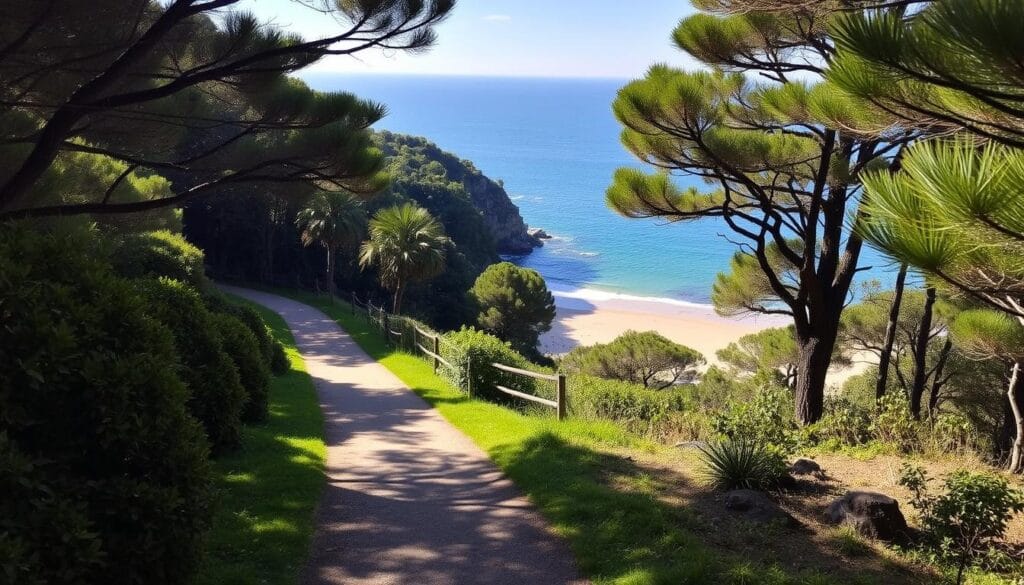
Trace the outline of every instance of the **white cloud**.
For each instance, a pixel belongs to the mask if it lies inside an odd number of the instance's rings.
[[[481,18],[486,21],[499,22],[507,22],[512,20],[512,16],[505,14],[490,14]]]

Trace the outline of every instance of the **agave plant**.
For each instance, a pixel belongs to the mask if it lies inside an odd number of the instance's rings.
[[[745,441],[733,441],[729,440],[710,444],[699,448],[701,452],[701,461],[704,466],[704,477],[713,488],[724,491],[738,489],[748,489],[763,490],[778,485],[785,473],[785,461],[781,454],[766,447]]]

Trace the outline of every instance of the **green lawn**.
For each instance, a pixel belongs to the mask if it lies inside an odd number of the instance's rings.
[[[259,311],[273,331],[274,337],[284,345],[291,363],[291,372],[273,379],[270,395],[270,418],[266,424],[245,427],[241,451],[218,458],[213,464],[220,494],[212,529],[207,542],[207,554],[197,579],[198,584],[218,585],[251,584],[282,585],[295,583],[307,555],[313,528],[314,513],[324,484],[324,461],[323,422],[313,384],[295,347],[294,339],[282,318],[261,306],[249,303]]]
[[[807,571],[790,573],[777,566],[752,564],[730,552],[708,547],[701,536],[706,527],[683,505],[673,505],[657,498],[656,480],[638,469],[628,453],[654,452],[662,448],[632,436],[610,423],[570,420],[560,423],[550,416],[530,416],[490,403],[470,399],[434,374],[428,361],[390,348],[364,318],[351,315],[349,305],[339,302],[333,306],[325,299],[308,293],[275,291],[319,308],[337,320],[361,346],[441,412],[452,423],[479,444],[540,509],[557,531],[568,539],[584,574],[596,583],[643,584],[668,583],[783,584],[876,583],[879,575],[846,575],[841,580]]]

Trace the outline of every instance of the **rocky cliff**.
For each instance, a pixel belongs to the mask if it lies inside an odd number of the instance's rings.
[[[433,184],[459,184],[475,208],[479,211],[495,242],[497,253],[517,255],[527,254],[543,243],[530,234],[517,206],[512,202],[500,182],[496,182],[483,174],[471,162],[444,151],[424,138],[380,131],[375,133],[376,142],[389,159],[389,165],[397,181]]]

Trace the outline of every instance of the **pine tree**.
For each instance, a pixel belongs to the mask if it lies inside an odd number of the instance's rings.
[[[608,204],[627,217],[662,217],[677,221],[721,218],[740,247],[758,265],[777,303],[766,309],[792,316],[800,358],[795,386],[797,419],[808,424],[822,416],[826,372],[832,360],[841,313],[854,278],[862,245],[861,237],[844,229],[848,215],[856,213],[860,173],[897,152],[910,137],[905,131],[887,135],[851,131],[877,119],[877,113],[830,85],[806,80],[822,76],[834,54],[829,30],[833,22],[848,11],[875,6],[878,2],[814,3],[756,0],[702,0],[696,4],[706,11],[685,19],[673,33],[676,45],[711,67],[711,71],[687,72],[660,65],[651,68],[646,77],[622,88],[613,109],[624,126],[622,141],[639,159],[664,171],[650,175],[629,168],[618,171],[608,194]],[[707,190],[677,188],[668,174],[694,176],[709,186]],[[776,253],[785,259],[782,274],[769,256]]]
[[[382,187],[381,158],[364,131],[384,114],[383,107],[348,94],[315,92],[289,75],[329,55],[351,55],[376,47],[416,51],[428,47],[434,40],[433,26],[448,15],[454,0],[318,0],[295,4],[295,9],[311,9],[339,25],[336,34],[306,40],[236,9],[241,0],[99,0],[91,3],[66,0],[3,3],[0,15],[0,217],[127,213],[179,205],[199,194],[257,185],[265,190],[304,194],[320,189],[373,192]],[[126,165],[118,176],[98,182],[86,200],[54,200],[52,185],[59,180],[59,168],[82,154]],[[155,174],[170,178],[174,191],[142,200],[122,201],[114,196],[122,183]]]

